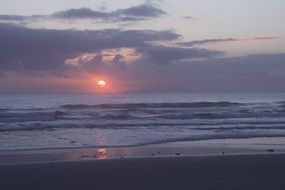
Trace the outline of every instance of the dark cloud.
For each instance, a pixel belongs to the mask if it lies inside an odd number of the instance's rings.
[[[110,19],[110,14],[106,12],[100,11],[95,11],[89,8],[81,8],[77,9],[70,9],[62,11],[57,12],[51,15],[52,18],[67,19],[102,19],[107,20],[105,19]]]
[[[132,30],[109,29],[103,30],[65,30],[43,29],[32,29],[9,24],[0,24],[0,66],[1,84],[5,85],[12,78],[6,77],[6,73],[13,77],[19,74],[33,78],[30,82],[33,89],[37,88],[39,91],[45,87],[37,84],[37,79],[41,79],[43,75],[52,77],[57,76],[64,78],[80,78],[86,76],[86,73],[93,74],[103,73],[115,77],[119,81],[132,83],[134,90],[141,89],[147,91],[191,91],[200,92],[245,91],[249,92],[264,91],[276,92],[285,88],[285,54],[274,54],[254,55],[242,57],[224,58],[219,58],[222,52],[192,47],[175,47],[156,45],[156,41],[167,43],[177,40],[181,37],[172,31]],[[137,61],[127,64],[128,57],[137,57]],[[114,51],[121,48],[130,48],[132,52]],[[5,87],[1,87],[4,91],[8,89],[11,83]],[[33,82],[38,85],[33,87]],[[15,88],[19,87],[15,82]],[[70,64],[66,64],[68,59]]]
[[[167,14],[166,12],[160,9],[148,4],[144,4],[142,5],[131,7],[127,9],[120,9],[114,12],[113,14],[118,15],[122,18],[125,19],[140,19],[153,18],[161,16]]]
[[[280,38],[278,37],[254,37],[256,38],[244,39],[232,38],[216,39],[208,39],[195,41],[181,42],[177,43],[177,44],[182,46],[189,47],[197,45],[201,45],[214,43],[227,42],[231,42],[244,41],[261,40],[275,40]]]
[[[284,79],[285,81],[285,54],[262,54],[258,55],[251,55],[242,57],[238,57],[217,59],[209,61],[200,62],[198,67],[196,67],[196,73],[203,73],[204,81],[204,91],[207,88],[212,91],[228,91],[251,92],[284,92],[285,86]]]
[[[24,21],[24,20],[29,18],[29,17],[17,15],[0,15],[0,20],[9,21]]]
[[[201,62],[202,66],[204,63],[209,68],[211,68],[212,72],[217,74],[219,70],[220,71],[219,75],[227,75],[243,77],[247,77],[266,76],[270,75],[270,73],[274,71],[275,72],[283,68],[284,73],[285,71],[285,54],[261,54],[257,55],[252,55],[241,57],[237,57],[217,59],[213,60],[209,63],[205,62]],[[285,78],[285,72],[284,74],[283,78],[284,76]]]
[[[23,16],[21,15],[0,15],[0,21],[13,22],[30,22],[39,20],[48,18],[48,16],[40,15]]]
[[[104,49],[128,47],[129,48],[135,48],[144,46],[151,41],[162,41],[175,40],[181,36],[170,31],[135,30],[125,30],[110,29],[91,31],[93,30],[86,30],[82,31],[78,30],[64,30],[42,29],[31,29],[9,24],[0,24],[0,64],[1,70],[18,68],[21,61],[22,67],[29,69],[47,69],[57,67],[64,64],[64,59],[84,53],[100,51]]]
[[[150,92],[158,91],[159,92],[163,91],[174,92],[221,92],[284,92],[285,86],[284,79],[285,81],[285,54],[262,54],[260,55],[253,55],[241,57],[210,59],[199,61],[186,61],[176,64],[170,64],[164,67],[154,66],[136,68],[136,70],[132,70],[133,76],[130,72],[130,78],[134,78],[138,75],[142,81],[143,80],[145,84],[153,84],[153,86],[146,86],[145,91]]]
[[[227,58],[219,58],[222,52],[214,51],[198,48],[171,47],[155,45],[155,41],[162,41],[168,43],[173,40],[178,40],[180,36],[174,32],[168,31],[136,30],[122,30],[114,29],[93,31],[89,30],[65,30],[33,29],[7,24],[0,24],[0,91],[7,92],[9,88],[19,91],[24,91],[28,87],[35,92],[40,92],[47,89],[46,80],[50,82],[49,90],[60,91],[68,90],[67,86],[72,84],[72,89],[81,89],[82,84],[64,83],[59,89],[56,82],[58,78],[63,79],[82,79],[90,74],[95,76],[102,73],[107,76],[111,76],[114,83],[118,82],[119,88],[132,90],[155,91],[166,91],[217,92],[255,92],[260,91],[277,92],[285,88],[285,54],[272,54]],[[29,79],[26,84],[17,84],[16,78],[23,76]],[[117,48],[130,48],[132,52],[112,51]],[[127,65],[128,57],[138,57],[136,61]],[[49,81],[52,77],[57,79]],[[66,64],[68,59],[70,64]]]
[[[195,48],[174,48],[152,45],[148,42],[163,41],[169,41],[176,40],[181,36],[171,31],[134,30],[121,30],[115,29],[95,30],[65,30],[43,29],[32,29],[9,24],[0,24],[0,65],[1,71],[22,69],[27,70],[56,70],[66,67],[65,60],[79,56],[88,53],[99,53],[104,50],[120,48],[133,48],[138,54],[142,54],[142,58],[147,60],[152,63],[159,64],[166,64],[185,59],[202,58],[206,58],[218,55],[219,52]],[[122,61],[122,55],[118,55],[114,58],[114,62],[118,63]]]
[[[201,59],[209,58],[213,58],[218,56],[223,55],[223,53],[219,51],[214,51],[205,49],[193,48],[183,48],[175,47],[155,46],[150,46],[148,47],[140,48],[139,51],[143,52],[145,56],[145,59],[156,64],[164,65],[165,64],[170,64],[178,61],[185,60],[194,59],[198,59],[203,58]]]
[[[165,65],[191,59],[202,58],[202,59],[215,57],[221,55],[221,52],[196,48],[186,48],[159,46],[153,45],[155,41],[169,41],[178,40],[181,36],[171,31],[134,30],[104,29],[106,30],[65,30],[43,29],[32,29],[9,24],[0,24],[0,67],[1,71],[15,71],[19,70],[34,71],[60,71],[64,70],[71,65],[77,65],[72,62],[73,61],[88,69],[91,68],[99,68],[93,66],[104,62],[103,58],[114,56],[111,62],[115,64],[125,63],[125,56],[130,57],[138,57],[137,63]],[[128,55],[119,52],[108,55],[109,50],[127,48],[134,50]],[[70,64],[66,65],[66,60],[69,60]]]
[[[278,37],[257,37],[253,38],[253,40],[272,40],[281,39]]]
[[[237,41],[237,39],[231,38],[228,38],[224,39],[209,39],[194,41],[184,42],[176,43],[182,46],[187,46],[191,47],[189,46],[201,45],[211,43],[226,42],[227,42]]]
[[[57,19],[70,20],[85,19],[89,19],[94,20],[100,22],[123,22],[140,21],[159,17],[167,14],[165,11],[150,4],[142,4],[142,5],[130,7],[129,8],[114,10],[116,11],[111,11],[93,10],[89,8],[85,8],[71,9],[56,12],[50,15],[34,15],[30,16],[12,15],[0,15],[0,20],[5,21],[34,21],[40,19]]]
[[[188,16],[184,16],[181,18],[188,20],[192,20],[196,18],[189,16]]]

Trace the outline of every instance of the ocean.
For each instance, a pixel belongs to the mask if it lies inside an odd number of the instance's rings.
[[[214,93],[210,94],[188,93],[130,93],[128,94],[72,94],[50,95],[0,95],[0,150],[38,149],[47,148],[97,147],[113,147],[136,146],[169,142],[190,141],[198,140],[267,137],[285,137],[285,93],[279,93],[272,94],[268,93],[243,94],[239,93],[231,94]]]

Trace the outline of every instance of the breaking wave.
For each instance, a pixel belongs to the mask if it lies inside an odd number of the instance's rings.
[[[121,109],[131,109],[150,108],[198,108],[217,107],[224,107],[237,106],[242,105],[241,103],[229,102],[192,102],[190,103],[138,103],[118,104],[104,104],[92,105],[74,104],[70,104],[61,106],[61,108],[68,109],[89,109],[93,108],[104,109],[116,109],[120,108]]]
[[[151,99],[146,100],[141,103],[125,103],[129,100],[119,101],[115,100],[109,101],[73,101],[69,101],[55,100],[56,104],[40,107],[34,107],[24,106],[20,108],[0,105],[0,149],[8,149],[6,145],[14,148],[22,144],[28,147],[35,147],[34,139],[41,147],[56,146],[60,146],[65,142],[64,146],[74,146],[76,143],[67,144],[70,142],[81,142],[80,146],[117,146],[129,146],[165,142],[189,140],[196,140],[220,138],[242,138],[276,136],[285,136],[285,101],[257,102],[246,102],[232,101],[238,99],[231,99],[231,101],[197,101],[189,102],[177,98],[175,102],[155,102]],[[69,141],[64,141],[62,136]]]

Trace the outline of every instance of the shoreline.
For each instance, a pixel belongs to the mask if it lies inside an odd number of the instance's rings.
[[[214,140],[190,142],[179,142],[135,147],[113,148],[88,148],[66,149],[25,150],[19,151],[0,151],[0,185],[1,189],[14,190],[22,189],[61,190],[65,189],[69,190],[88,189],[114,189],[137,190],[154,189],[171,190],[175,189],[184,190],[195,189],[230,190],[283,190],[285,186],[284,176],[285,172],[285,138],[259,138],[257,139],[242,139]],[[267,150],[275,150],[272,152]]]
[[[279,154],[285,154],[285,138],[279,137],[267,138],[227,139],[197,141],[179,142],[168,143],[131,147],[98,148],[86,147],[88,148],[69,148],[47,149],[16,150],[6,150],[0,151],[0,165],[11,164],[15,164],[45,162],[74,161],[113,159],[127,159],[169,157],[190,157],[197,156],[201,157],[206,156],[233,155],[256,155]]]

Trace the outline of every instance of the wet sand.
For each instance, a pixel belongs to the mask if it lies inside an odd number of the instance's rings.
[[[142,146],[140,147],[94,148],[52,149],[0,151],[0,189],[3,190],[24,190],[39,189],[43,190],[48,189],[54,190],[93,189],[114,189],[119,190],[130,189],[134,190],[141,189],[195,189],[211,189],[224,190],[246,189],[253,190],[268,189],[272,190],[276,189],[285,190],[285,155],[284,138],[258,138],[254,139],[241,139],[211,140],[191,142],[181,142]]]
[[[181,142],[168,143],[135,147],[98,148],[70,148],[48,149],[24,150],[10,150],[0,151],[0,164],[17,164],[43,162],[72,161],[91,160],[114,159],[118,159],[150,157],[194,156],[227,155],[254,154],[270,154],[275,153],[280,154],[285,154],[285,138],[275,138],[262,138],[240,139],[227,139],[195,141]]]
[[[147,158],[117,159],[84,161],[54,162],[19,164],[0,165],[0,188],[4,190],[22,189],[39,189],[43,190],[48,189],[56,190],[91,189],[130,189],[134,190],[143,189],[205,189],[229,190],[242,189],[255,190],[268,189],[273,190],[277,189],[284,190],[285,186],[285,154],[267,154],[265,155],[242,155],[210,156],[188,157],[167,157]]]

